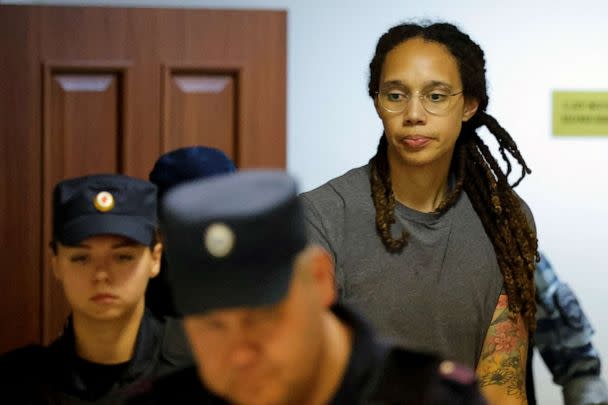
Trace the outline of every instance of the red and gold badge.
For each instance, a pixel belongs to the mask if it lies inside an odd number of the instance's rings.
[[[101,212],[107,212],[113,209],[115,204],[114,198],[111,193],[105,191],[101,191],[103,192],[98,193],[94,201],[94,205],[97,210]]]

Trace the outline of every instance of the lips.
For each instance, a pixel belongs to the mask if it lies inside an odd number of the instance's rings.
[[[117,300],[118,296],[112,294],[106,293],[100,293],[91,297],[91,301],[98,303],[111,303]]]
[[[401,143],[408,148],[413,149],[420,149],[424,147],[434,139],[425,136],[419,135],[410,135],[402,138]]]

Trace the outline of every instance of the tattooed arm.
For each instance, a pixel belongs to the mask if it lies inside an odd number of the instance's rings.
[[[477,369],[477,374],[481,391],[490,404],[527,404],[525,381],[526,362],[528,343],[528,332],[521,316],[515,315],[508,310],[508,299],[506,294],[501,294],[490,325],[486,335]]]

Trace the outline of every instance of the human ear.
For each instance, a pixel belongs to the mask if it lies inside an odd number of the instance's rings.
[[[464,106],[463,115],[462,121],[465,122],[467,121],[474,116],[477,111],[479,105],[479,101],[477,99],[471,98],[465,98]]]
[[[379,104],[378,97],[378,95],[376,95],[373,100],[374,104],[374,107],[379,118],[382,119],[382,108]]]
[[[58,261],[57,256],[55,253],[51,258],[51,269],[54,276],[57,281],[61,281],[62,279],[62,275],[59,267],[57,261]]]
[[[154,278],[158,275],[160,271],[162,254],[163,247],[162,243],[156,243],[153,248],[151,252],[152,267],[150,271],[150,278]]]

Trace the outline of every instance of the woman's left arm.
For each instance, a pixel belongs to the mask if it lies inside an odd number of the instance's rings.
[[[477,369],[477,374],[481,391],[490,404],[527,404],[526,391],[526,362],[528,346],[528,332],[521,315],[510,312],[508,308],[508,296],[503,293],[499,298],[491,323],[486,335]]]

